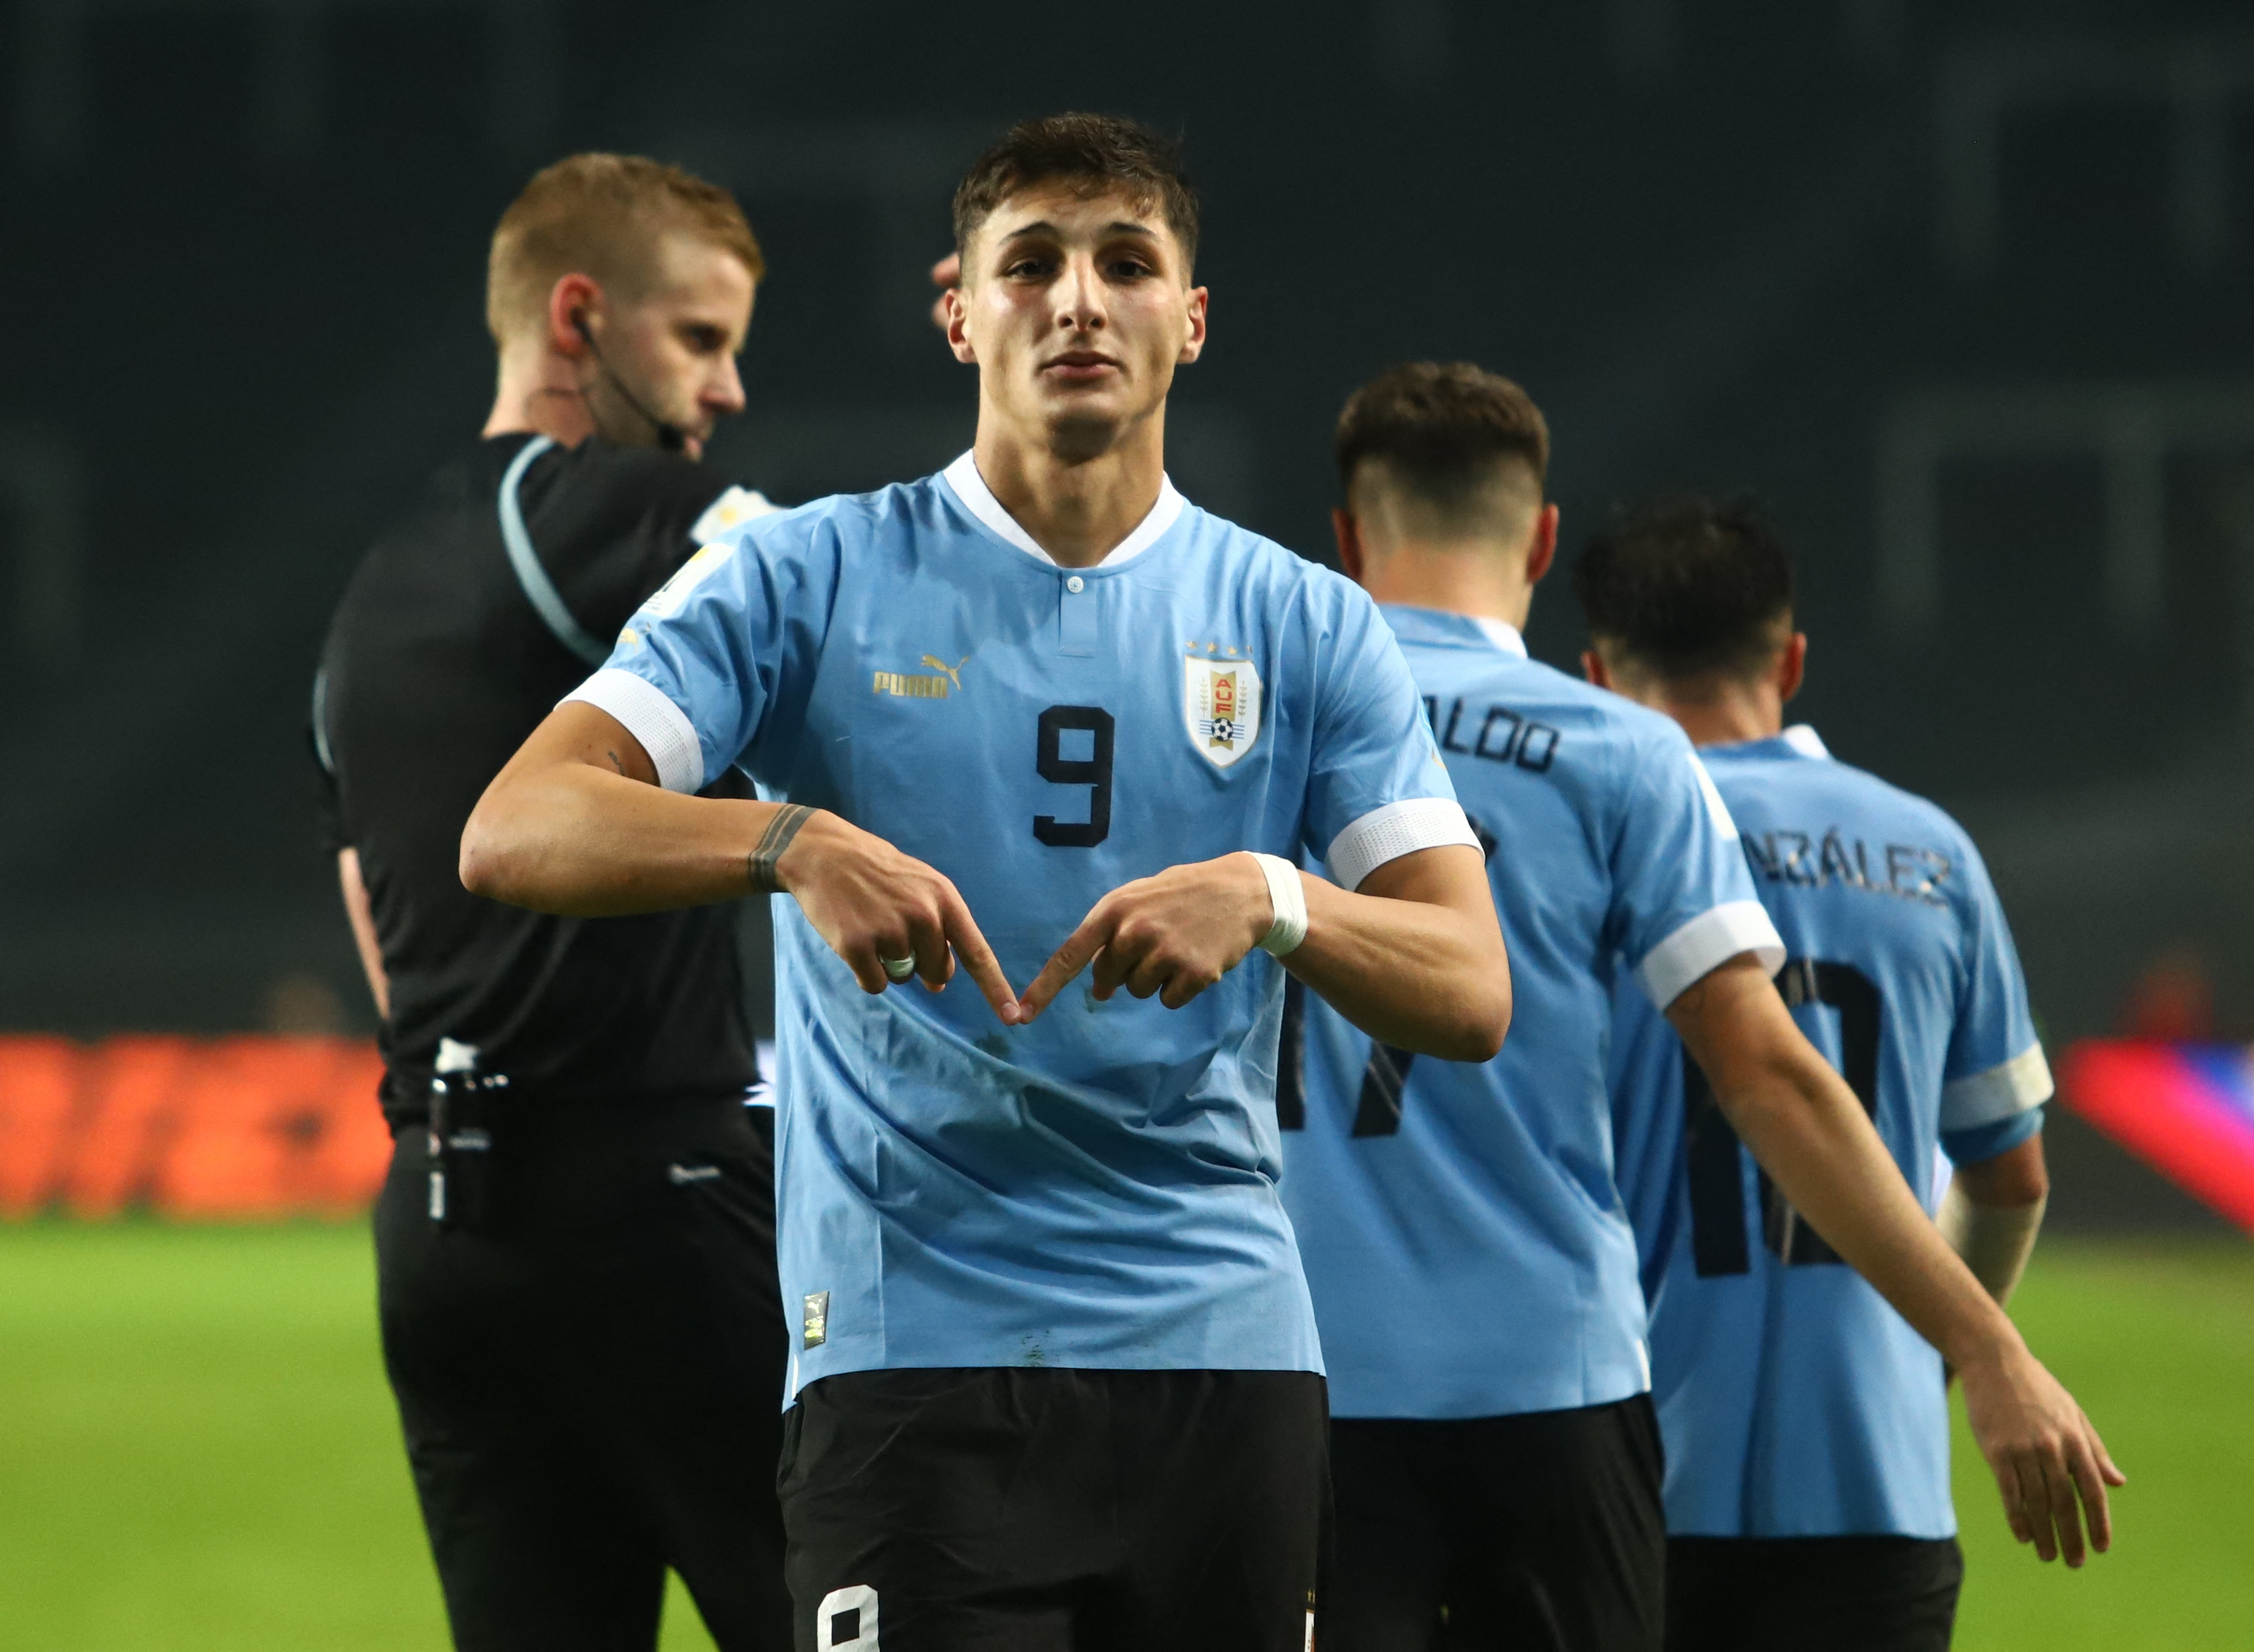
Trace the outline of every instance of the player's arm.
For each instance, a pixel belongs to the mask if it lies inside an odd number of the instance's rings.
[[[1288,869],[1305,911],[1305,936],[1284,956],[1284,965],[1360,1028],[1389,1046],[1452,1060],[1484,1062],[1499,1050],[1512,1012],[1508,961],[1479,850],[1454,844],[1415,850],[1380,864],[1352,892],[1296,869]],[[1023,998],[1028,1019],[1091,964],[1093,996],[1105,1001],[1123,987],[1138,998],[1157,995],[1169,1009],[1184,1006],[1270,937],[1292,891],[1275,888],[1256,856],[1242,853],[1172,868],[1107,894],[1053,956]]]
[[[1713,970],[1675,998],[1666,1015],[1704,1072],[1732,1126],[1796,1208],[1962,1376],[1973,1432],[1998,1480],[2012,1530],[2048,1561],[2062,1551],[2070,1566],[2084,1558],[2082,1518],[2096,1550],[2110,1546],[2106,1486],[2124,1483],[2094,1429],[2072,1397],[2032,1355],[2012,1324],[1928,1221],[1852,1090],[1801,1033],[1767,974],[1750,956],[1742,955]]]
[[[1016,1000],[961,896],[943,875],[831,813],[798,805],[693,796],[664,789],[645,746],[612,714],[583,701],[568,701],[551,712],[489,786],[470,818],[461,843],[460,878],[472,892],[536,910],[577,917],[619,915],[707,904],[753,893],[789,892],[868,992],[886,990],[886,960],[915,959],[915,973],[935,990],[952,976],[957,955],[1005,1024],[1016,1019]]]
[[[348,846],[338,850],[338,866],[342,898],[356,948],[380,1018],[388,1020],[388,984],[374,925],[370,900],[364,884],[357,849]]]
[[[1937,1224],[1943,1236],[1998,1306],[2006,1305],[2031,1256],[2047,1206],[2049,1186],[2040,1135],[2036,1135],[1992,1158],[1957,1166],[1938,1214]]]

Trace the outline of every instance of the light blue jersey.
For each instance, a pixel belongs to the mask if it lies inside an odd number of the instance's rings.
[[[1183,500],[1168,485],[1147,520],[1098,567],[1060,569],[1005,514],[967,455],[940,477],[761,518],[703,551],[631,621],[608,665],[578,692],[636,734],[669,789],[691,792],[739,760],[769,796],[830,809],[943,872],[957,886],[1018,991],[1101,897],[1130,880],[1239,850],[1320,856],[1349,887],[1390,858],[1472,837],[1427,732],[1408,669],[1373,605],[1349,583]],[[1004,1028],[965,972],[937,996],[916,985],[866,996],[790,899],[776,899],[780,1278],[799,1333],[791,1391],[822,1376],[874,1368],[1039,1366],[1321,1370],[1308,1295],[1276,1184],[1273,1089],[1284,976],[1260,952],[1181,1011],[1123,995],[1098,1004],[1082,977],[1028,1027]]]
[[[1956,1531],[1949,1484],[1949,1431],[1940,1356],[1794,1213],[1742,1148],[1669,1026],[1623,996],[1615,1048],[1615,1104],[1622,1173],[1653,1301],[1655,1391],[1665,1443],[1668,1529],[1676,1535],[1754,1537],[1879,1534],[1941,1539]],[[1778,981],[1797,1022],[1859,1096],[1913,1189],[1931,1208],[1936,1142],[1959,1164],[1992,1157],[2035,1134],[2051,1085],[2008,928],[1980,857],[1956,822],[1933,805],[1830,758],[1804,725],[1772,738],[1702,752],[1741,830],[1757,886],[1791,955]]]
[[[1442,1419],[1604,1404],[1644,1391],[1649,1383],[1634,1236],[1614,1188],[1606,1067],[1614,980],[1629,977],[1661,1005],[1721,962],[1748,950],[1778,962],[1782,948],[1753,890],[1730,818],[1676,724],[1534,662],[1508,626],[1414,608],[1388,607],[1460,798],[1489,851],[1489,877],[1510,959],[1516,1008],[1503,1050],[1481,1066],[1385,1051],[1317,1001],[1306,1005],[1303,1127],[1286,1131],[1284,1192],[1306,1259],[1338,1417]]]

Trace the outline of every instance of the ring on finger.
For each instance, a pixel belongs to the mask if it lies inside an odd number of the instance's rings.
[[[896,959],[880,959],[879,962],[888,978],[896,983],[905,982],[916,972],[916,958],[910,956]]]

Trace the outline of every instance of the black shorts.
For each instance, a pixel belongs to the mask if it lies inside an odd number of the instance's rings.
[[[779,1652],[789,1643],[775,1477],[788,1348],[775,1267],[771,1113],[729,1100],[628,1114],[625,1109],[542,1113],[536,1130],[496,1127],[493,1166],[508,1194],[490,1232],[439,1227],[430,1219],[428,1133],[419,1124],[401,1127],[374,1219],[383,1350],[457,1648],[625,1652],[654,1646],[667,1567],[682,1577],[716,1642],[728,1652]]]
[[[1667,1652],[1948,1652],[1963,1572],[1962,1553],[1955,1539],[1860,1536],[1801,1538],[1674,1537],[1669,1543]]]
[[[1286,1372],[968,1368],[872,1371],[828,1377],[807,1387],[786,1418],[781,1483],[799,1652],[1306,1652],[1328,1500],[1325,1460],[1326,1388],[1320,1376]]]
[[[1665,1561],[1660,1438],[1648,1396],[1575,1410],[1457,1420],[1336,1419],[1331,1445],[1337,1508],[1336,1549],[1320,1623],[1322,1652],[1470,1652],[1474,1648],[1509,1648],[1511,1652],[1656,1652],[1661,1643]]]

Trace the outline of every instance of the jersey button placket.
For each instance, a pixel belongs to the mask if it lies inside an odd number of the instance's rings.
[[[1059,582],[1059,653],[1066,656],[1088,657],[1096,654],[1098,631],[1097,618],[1098,596],[1090,581],[1077,574],[1069,575]]]

